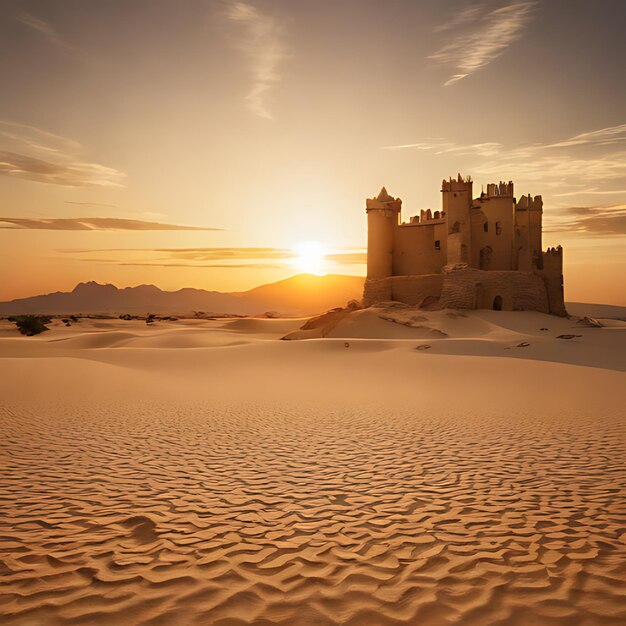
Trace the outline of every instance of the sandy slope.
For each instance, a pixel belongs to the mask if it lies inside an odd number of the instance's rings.
[[[28,339],[15,336],[7,325],[0,328],[0,420],[3,472],[0,484],[0,565],[4,584],[0,615],[3,624],[33,624],[388,625],[581,625],[622,624],[626,619],[626,497],[623,327],[572,329],[572,321],[518,313],[425,314],[428,320],[382,320],[365,312],[333,329],[333,337],[310,341],[277,341],[301,325],[301,320],[244,320],[161,323],[149,328],[139,322],[85,321]],[[556,340],[565,329],[581,338]]]

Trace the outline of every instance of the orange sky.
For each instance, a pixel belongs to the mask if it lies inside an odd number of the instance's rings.
[[[232,292],[276,280],[313,266],[293,259],[311,253],[301,242],[317,241],[312,250],[328,254],[318,271],[364,275],[365,197],[375,195],[383,184],[403,201],[404,217],[440,206],[440,180],[458,172],[474,177],[476,196],[487,182],[514,179],[516,194],[544,195],[544,245],[564,245],[566,300],[626,304],[624,281],[626,266],[626,152],[625,87],[619,77],[626,46],[620,30],[626,10],[622,2],[508,1],[360,1],[295,3],[286,1],[143,2],[67,0],[62,3],[10,0],[0,6],[0,78],[4,87],[0,114],[0,300],[71,288],[79,281],[94,280],[126,286],[150,282],[168,290],[188,286]]]

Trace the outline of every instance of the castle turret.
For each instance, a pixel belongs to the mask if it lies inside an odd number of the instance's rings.
[[[457,180],[451,179],[442,181],[442,209],[446,216],[448,229],[447,252],[447,264],[469,263],[471,246],[471,236],[470,209],[472,205],[472,181],[470,177],[464,178],[459,174]]]
[[[545,281],[549,305],[549,313],[565,317],[567,313],[564,302],[563,273],[563,251],[561,246],[554,248],[550,248],[546,251],[541,253],[542,261],[542,269],[537,272],[542,275]]]
[[[368,239],[367,278],[384,278],[392,275],[394,237],[399,221],[402,201],[389,195],[384,186],[377,197],[366,200],[366,210],[368,218]]]
[[[514,261],[514,269],[527,272],[543,269],[542,246],[542,224],[543,202],[540,194],[533,198],[530,194],[520,198],[515,207],[515,223],[516,235]]]

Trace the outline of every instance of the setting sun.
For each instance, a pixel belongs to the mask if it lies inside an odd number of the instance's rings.
[[[297,244],[292,248],[295,255],[292,262],[295,267],[300,271],[305,273],[319,275],[324,274],[325,258],[328,252],[327,248],[323,244],[318,241],[305,241]]]

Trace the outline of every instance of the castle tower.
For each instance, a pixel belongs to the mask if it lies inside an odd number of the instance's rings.
[[[382,278],[392,276],[394,236],[399,222],[402,200],[390,196],[384,186],[377,197],[366,200],[366,209],[368,220],[368,239],[367,278]]]
[[[542,224],[543,202],[541,196],[537,194],[529,204],[529,222],[530,226],[529,241],[532,252],[532,263],[533,269],[543,269],[542,250]]]
[[[549,306],[549,313],[565,317],[567,313],[564,302],[563,273],[563,251],[561,246],[554,248],[548,248],[548,250],[542,253],[542,268],[538,273],[542,275],[546,284]]]
[[[541,195],[533,197],[528,195],[520,198],[515,207],[515,224],[516,234],[515,249],[516,255],[514,269],[527,272],[543,268],[542,245],[542,223],[543,203]]]
[[[465,179],[459,174],[457,180],[451,179],[442,181],[442,209],[446,216],[448,230],[447,251],[447,264],[469,263],[471,246],[470,209],[472,205],[472,182],[470,176]]]

